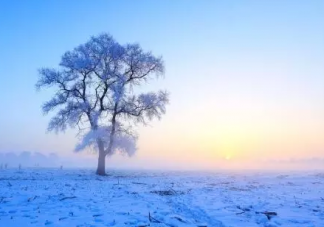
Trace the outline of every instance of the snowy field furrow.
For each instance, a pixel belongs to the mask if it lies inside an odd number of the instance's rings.
[[[147,226],[154,227],[204,227],[236,227],[240,226],[255,227],[263,226],[268,227],[283,226],[324,227],[324,174],[318,173],[292,173],[283,175],[274,173],[240,173],[218,172],[218,173],[138,171],[110,171],[110,175],[106,177],[98,177],[90,170],[26,169],[19,170],[8,169],[0,171],[0,227],[35,227],[40,226],[77,227],[126,226],[143,227]]]

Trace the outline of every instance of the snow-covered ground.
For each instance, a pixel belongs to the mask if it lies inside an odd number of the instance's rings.
[[[98,177],[88,170],[30,169],[14,170],[0,170],[0,227],[56,226],[65,227],[111,226],[156,227],[173,226],[204,227],[233,226],[238,227],[269,226],[313,226],[324,227],[324,174],[318,173],[293,173],[289,174],[261,173],[230,173],[221,172],[209,173],[187,172],[119,171],[110,171],[111,175],[106,177]],[[276,212],[277,215],[265,212]]]

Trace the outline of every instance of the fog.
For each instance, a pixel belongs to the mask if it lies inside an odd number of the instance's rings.
[[[268,170],[273,171],[296,170],[302,171],[309,170],[324,170],[324,159],[313,157],[306,159],[266,160],[268,159],[240,160],[239,159],[227,160],[218,159],[212,160],[189,160],[184,156],[182,160],[176,159],[171,159],[167,157],[164,159],[160,157],[142,157],[139,155],[132,158],[120,155],[117,155],[106,159],[107,168],[124,169],[151,170],[189,170],[193,171],[206,170],[216,171],[221,170]],[[32,167],[49,168],[78,168],[88,168],[95,169],[97,162],[97,155],[93,153],[71,153],[66,157],[56,153],[46,153],[26,151],[20,152],[0,152],[0,166],[7,165],[8,168],[28,168]]]

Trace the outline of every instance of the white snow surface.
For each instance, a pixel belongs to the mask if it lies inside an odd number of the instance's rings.
[[[12,169],[0,170],[0,227],[33,227],[42,226],[75,227],[127,226],[140,227],[148,226],[153,227],[188,227],[231,227],[260,227],[291,226],[324,227],[324,173],[290,173],[286,174],[270,173],[199,172],[125,171],[109,170],[110,175],[104,177],[96,176],[93,170],[77,169],[72,170],[48,169]],[[276,212],[278,215],[271,216],[269,220],[263,212]]]

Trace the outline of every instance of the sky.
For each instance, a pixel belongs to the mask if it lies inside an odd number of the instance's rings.
[[[0,153],[30,151],[46,154],[54,153],[77,161],[81,159],[95,160],[95,155],[90,152],[79,154],[73,153],[74,146],[78,141],[75,130],[69,130],[64,134],[47,133],[46,128],[51,116],[43,116],[41,109],[41,104],[52,96],[51,91],[36,93],[35,84],[38,77],[37,70],[42,67],[57,67],[61,56],[67,51],[87,41],[91,36],[106,32],[111,34],[119,43],[139,43],[143,48],[163,57],[166,69],[165,78],[150,82],[143,90],[167,89],[170,93],[170,104],[164,117],[159,121],[154,121],[147,127],[139,127],[138,152],[134,158],[117,157],[107,160],[107,166],[175,168],[277,168],[278,163],[305,162],[305,169],[314,166],[310,160],[323,160],[324,153],[324,1],[285,0],[260,1],[256,0],[236,1],[189,0],[91,1],[36,0],[30,1],[1,0],[0,5]]]

